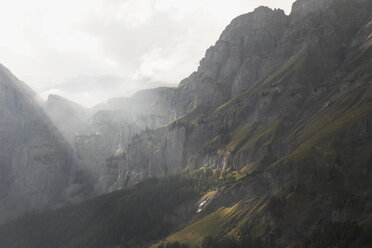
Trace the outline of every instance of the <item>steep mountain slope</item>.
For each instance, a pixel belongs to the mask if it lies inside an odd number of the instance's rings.
[[[27,211],[55,206],[65,201],[66,197],[63,192],[70,184],[74,169],[74,159],[72,151],[66,142],[49,120],[37,103],[38,99],[35,93],[13,75],[4,67],[0,65],[0,169],[0,222],[13,218]]]
[[[325,218],[319,221],[314,229],[304,226],[295,226],[297,233],[288,233],[288,229],[278,229],[276,221],[280,221],[280,228],[292,225],[294,214],[296,218],[311,217],[303,214],[312,209],[313,216],[319,210],[307,204],[306,199],[313,194],[298,186],[292,189],[291,198],[286,198],[281,195],[270,197],[267,193],[267,188],[256,178],[229,170],[223,171],[208,169],[203,169],[159,179],[152,178],[120,191],[114,192],[80,204],[46,212],[30,214],[0,227],[0,245],[6,247],[36,247],[40,248],[47,247],[123,247],[138,248],[142,247],[173,248],[185,248],[196,247],[207,248],[287,247],[287,244],[293,243],[290,247],[368,247],[371,241],[372,225],[370,219],[362,222],[342,221],[328,222]],[[367,199],[360,198],[348,203],[350,208],[366,205]],[[219,203],[239,199],[244,199],[233,205],[218,208]],[[175,233],[166,239],[166,245],[162,244],[164,240],[155,245],[150,244],[181,228],[181,231]],[[283,234],[290,234],[289,238],[277,244]],[[258,195],[263,198],[254,199]]]
[[[229,168],[240,169],[250,164],[250,170],[256,169],[261,170],[291,153],[309,137],[318,131],[317,127],[305,136],[300,134],[304,124],[328,111],[336,113],[346,111],[348,106],[341,102],[348,98],[361,97],[357,92],[367,93],[370,88],[368,75],[369,71],[370,21],[371,17],[370,13],[371,5],[370,1],[348,2],[350,1],[338,1],[326,2],[325,8],[304,14],[300,4],[308,4],[308,0],[294,3],[294,9],[288,20],[288,27],[277,44],[272,56],[274,61],[279,57],[282,61],[274,72],[261,77],[257,81],[248,84],[248,90],[226,103],[216,108],[202,105],[190,113],[167,126],[151,132],[147,132],[135,138],[128,148],[126,154],[127,160],[122,170],[121,181],[125,185],[126,178],[136,182],[132,175],[136,175],[140,178],[150,175],[161,175],[183,168],[195,168],[205,165],[220,168]],[[256,11],[246,15],[252,17],[264,10],[271,15],[276,12],[259,7]],[[355,124],[363,120],[364,115],[349,121]],[[245,24],[235,25],[241,28],[246,31]],[[368,129],[364,136],[370,135]],[[243,19],[239,17],[234,23]],[[288,53],[291,55],[281,56]]]
[[[197,209],[196,203],[200,197],[200,192],[207,190],[214,185],[223,185],[224,181],[210,171],[199,171],[192,173],[184,173],[161,179],[152,178],[120,191],[114,192],[80,204],[46,212],[26,216],[6,225],[0,226],[0,246],[5,247],[55,247],[112,247],[116,246],[125,247],[145,247],[155,240],[168,234],[180,223],[190,219],[195,213]]]
[[[75,146],[82,163],[91,168],[98,179],[97,190],[102,193],[110,189],[115,177],[120,177],[113,188],[133,183],[149,175],[162,175],[176,171],[182,168],[196,168],[205,164],[221,167],[230,167],[239,168],[265,158],[264,164],[270,164],[288,152],[279,142],[268,149],[281,149],[273,153],[268,150],[253,151],[259,147],[251,143],[241,150],[244,141],[235,139],[224,152],[212,155],[212,150],[221,145],[229,134],[244,139],[240,134],[257,132],[272,128],[271,133],[280,128],[282,137],[286,137],[288,129],[284,132],[283,127],[304,121],[330,101],[337,89],[331,92],[337,83],[341,68],[362,46],[362,34],[357,35],[370,20],[370,2],[365,0],[356,1],[335,1],[305,0],[295,2],[290,16],[286,16],[282,10],[272,10],[266,7],[259,7],[254,12],[236,17],[221,35],[219,40],[206,53],[197,71],[181,82],[178,88],[164,88],[142,91],[129,98],[121,98],[113,99],[92,109],[93,114],[85,131],[74,137]],[[126,161],[109,162],[104,165],[106,157],[121,150],[127,150]],[[181,123],[189,123],[198,119],[206,119],[202,116],[207,116],[207,124],[191,127],[192,131],[189,136],[190,127],[174,128]],[[243,103],[220,112],[227,104],[214,113],[215,109],[232,99]],[[161,127],[177,119],[181,118],[177,122],[156,131],[135,136],[145,130]],[[287,140],[285,146],[295,146],[294,140]],[[264,123],[268,117],[275,123]],[[201,150],[208,151],[207,157]],[[135,169],[127,168],[126,164]],[[275,141],[281,140],[280,136]]]
[[[226,28],[216,45],[208,50],[197,71],[182,82],[178,88],[151,90],[143,93],[146,104],[146,116],[164,111],[164,122],[135,136],[116,153],[106,159],[106,170],[119,177],[111,189],[124,189],[95,200],[98,204],[88,202],[48,213],[33,215],[0,227],[0,236],[6,246],[23,247],[48,247],[49,242],[56,242],[55,247],[174,247],[213,247],[229,248],[258,247],[369,247],[371,243],[372,223],[372,2],[368,0],[299,0],[294,3],[292,12],[288,17],[282,11],[261,7],[250,13],[237,18]],[[114,120],[117,113],[129,106],[135,111],[136,100],[119,99],[100,107],[104,114],[102,120]],[[158,194],[157,180],[144,184],[136,182],[155,176],[162,177],[186,170],[174,180],[163,179],[166,184],[159,188],[170,195],[169,209],[163,194]],[[150,226],[157,231],[165,223],[172,223],[162,232],[127,235],[139,226],[128,224],[134,222]],[[87,209],[89,214],[103,212],[101,217],[79,215]],[[66,239],[44,239],[45,231],[52,237],[66,236]],[[141,190],[142,185],[149,185],[146,195]],[[78,227],[72,235],[68,230],[70,226]],[[134,198],[139,204],[138,208],[131,203]],[[151,212],[159,218],[154,219],[146,213]],[[40,228],[28,233],[37,224]],[[170,216],[162,212],[166,208]],[[183,187],[190,184],[192,189]]]
[[[252,82],[247,84],[247,90],[230,101],[216,108],[212,108],[213,104],[200,104],[195,110],[165,127],[138,135],[129,146],[121,163],[120,175],[117,185],[128,185],[149,176],[161,176],[183,169],[193,169],[201,167],[241,170],[249,175],[250,179],[214,200],[215,210],[222,208],[231,213],[231,218],[223,216],[224,222],[213,222],[221,228],[215,231],[208,223],[222,214],[211,211],[204,232],[195,228],[203,223],[197,222],[179,233],[169,237],[169,241],[182,241],[191,245],[200,245],[204,236],[217,234],[239,236],[238,227],[245,224],[250,234],[268,244],[269,240],[276,240],[270,247],[282,247],[296,241],[300,242],[316,228],[329,221],[343,222],[348,221],[365,222],[371,215],[371,167],[372,163],[371,94],[371,73],[372,1],[336,1],[297,1],[293,7],[293,11],[287,20],[287,26],[269,58],[279,62],[277,68]],[[239,34],[245,34],[239,28],[247,29],[244,24],[228,26],[236,26]],[[264,10],[270,15],[270,10],[259,8],[248,18]],[[241,22],[245,19],[241,17],[231,23]],[[217,80],[210,83],[218,85]],[[201,87],[200,94],[205,92]],[[258,188],[265,189],[262,193]]]
[[[106,103],[100,104],[90,109],[85,108],[60,96],[50,95],[44,105],[45,111],[61,132],[72,145],[76,153],[79,165],[83,169],[94,185],[93,195],[97,195],[110,191],[110,187],[114,184],[118,176],[118,170],[105,167],[105,161],[113,154],[120,152],[125,149],[135,135],[147,129],[151,129],[159,127],[172,121],[176,118],[172,108],[176,90],[175,88],[156,88],[158,89],[143,90],[138,92],[129,98],[117,98],[111,99]]]
[[[249,180],[224,193],[214,200],[216,212],[210,211],[208,216],[179,232],[169,237],[169,241],[182,241],[191,245],[201,245],[204,235],[236,236],[242,238],[239,228],[243,226],[250,237],[258,237],[265,243],[264,247],[285,247],[291,243],[297,243],[297,247],[309,247],[302,241],[318,228],[327,230],[325,223],[354,221],[370,225],[372,199],[371,193],[372,138],[371,119],[372,115],[371,92],[372,52],[371,7],[371,2],[362,2],[334,1],[321,14],[326,21],[322,23],[318,11],[315,20],[321,25],[321,29],[307,35],[311,41],[301,52],[290,60],[281,68],[267,79],[259,81],[247,91],[235,99],[216,109],[196,118],[181,120],[174,123],[169,129],[187,133],[183,152],[178,154],[193,156],[187,162],[178,165],[190,168],[196,165],[210,166],[220,168],[231,168],[244,171],[250,176]],[[333,28],[334,23],[342,23],[343,30],[339,33]],[[361,22],[347,25],[343,20],[356,18]],[[339,37],[338,47],[333,39],[328,40],[329,35]],[[194,147],[205,147],[199,153]],[[300,1],[294,5],[294,11],[299,7]],[[339,16],[332,22],[328,19],[337,17],[337,12]],[[293,11],[292,18],[299,18]],[[219,229],[213,231],[216,222]],[[200,138],[206,131],[210,134]],[[306,12],[305,18],[312,15]],[[220,247],[239,247],[226,245]],[[222,238],[215,240],[222,243]],[[198,229],[204,225],[206,229]]]

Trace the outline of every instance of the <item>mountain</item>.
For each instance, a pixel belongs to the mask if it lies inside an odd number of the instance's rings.
[[[121,184],[126,185],[126,178],[132,182],[150,175],[162,175],[184,168],[190,169],[205,166],[220,168],[232,168],[239,170],[248,165],[250,171],[264,170],[271,165],[295,153],[301,146],[302,158],[310,153],[316,142],[322,143],[325,136],[335,134],[339,140],[339,132],[349,131],[350,126],[359,123],[368,122],[369,65],[368,60],[370,52],[370,22],[371,16],[368,10],[372,4],[368,1],[331,1],[299,1],[294,4],[292,13],[287,18],[282,11],[260,7],[253,12],[236,18],[225,30],[216,45],[208,50],[197,72],[181,83],[177,92],[184,92],[192,88],[196,88],[185,109],[193,106],[190,112],[165,127],[144,133],[135,138],[126,151],[127,160],[120,176]],[[351,103],[366,98],[364,115],[358,114],[347,123],[343,121],[335,127],[329,126],[341,117],[336,114],[350,111]],[[222,88],[231,94],[225,98],[226,102],[201,102],[197,99],[214,99],[207,94],[218,95],[217,91]],[[369,129],[367,128],[354,138],[358,141],[365,136],[368,141]],[[206,91],[203,84],[208,78],[212,78]],[[234,73],[226,72],[224,68],[234,68]],[[238,62],[230,62],[236,60],[236,54],[242,57]],[[305,6],[314,6],[313,12]],[[338,141],[329,145],[331,150]],[[310,13],[302,12],[305,7]],[[225,49],[219,48],[223,42]],[[314,139],[316,133],[320,138]],[[138,175],[135,180],[132,175]],[[330,113],[334,114],[332,119]]]
[[[220,247],[225,248],[260,247],[370,247],[372,231],[372,2],[368,0],[297,0],[289,17],[282,11],[262,7],[234,19],[221,35],[215,45],[208,49],[197,71],[181,82],[177,88],[162,88],[140,92],[131,98],[118,98],[96,107],[92,118],[103,131],[91,137],[101,137],[106,142],[94,141],[96,145],[111,146],[111,155],[105,158],[102,175],[111,177],[101,192],[119,190],[80,204],[42,213],[32,214],[0,227],[0,244],[7,247],[62,247]],[[125,144],[121,141],[123,132],[120,127],[124,120],[138,128],[127,137]],[[148,126],[139,123],[154,116],[159,120]]]
[[[8,69],[0,65],[0,179],[0,223],[18,216],[29,211],[57,206],[67,201],[68,194],[65,190],[72,184],[73,176],[76,170],[74,155],[71,148],[42,110],[38,103],[41,102],[36,94],[22,82],[17,79]]]
[[[159,127],[177,118],[171,109],[172,103],[175,99],[174,94],[177,89],[171,88],[156,88],[158,89],[145,90],[138,92],[129,98],[117,98],[111,99],[106,103],[100,104],[90,109],[85,108],[60,96],[54,95],[50,95],[47,101],[43,104],[45,111],[58,128],[59,130],[70,143],[75,151],[78,163],[94,186],[92,195],[97,195],[111,191],[111,187],[115,182],[118,176],[118,171],[105,166],[106,160],[112,155],[120,152],[127,147],[133,137],[145,130]]]
[[[56,95],[49,95],[47,100],[43,106],[46,112],[50,118],[55,124],[66,139],[73,145],[75,136],[82,132],[87,128],[90,115],[90,110],[80,105],[60,96]]]
[[[195,75],[212,75],[213,70],[202,71],[204,61],[215,61],[210,67],[221,75],[225,68],[239,68],[232,74],[228,84],[234,93],[234,84],[243,78],[245,90],[222,105],[202,104],[192,112],[165,127],[140,135],[128,146],[120,177],[121,185],[127,185],[146,177],[165,175],[182,169],[213,168],[222,170],[229,169],[246,173],[248,177],[229,189],[222,189],[210,203],[212,210],[206,211],[205,217],[193,222],[178,232],[168,237],[167,241],[179,241],[194,246],[202,244],[203,237],[221,235],[220,241],[226,237],[239,237],[239,229],[244,226],[248,235],[261,240],[265,247],[285,247],[293,243],[300,243],[311,235],[312,230],[326,228],[326,222],[344,223],[351,220],[361,224],[371,223],[371,145],[372,139],[371,119],[372,115],[371,100],[371,48],[371,11],[372,3],[368,1],[341,1],[297,1],[290,16],[276,19],[281,12],[262,7],[249,14],[238,17],[229,25],[213,48],[207,53]],[[228,66],[234,57],[232,52],[229,57],[223,51],[237,49],[248,59],[237,66]],[[274,25],[280,25],[278,35],[259,35]],[[192,80],[179,86],[197,85],[204,81]],[[211,88],[218,89],[220,81],[211,80]],[[254,29],[258,17],[264,18],[257,23],[268,26]],[[219,47],[222,42],[227,42],[225,50]],[[225,56],[219,65],[219,56]],[[251,82],[251,75],[257,75]],[[265,44],[272,44],[272,49]]]

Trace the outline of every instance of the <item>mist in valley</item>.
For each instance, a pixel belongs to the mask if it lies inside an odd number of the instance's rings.
[[[102,248],[258,248],[370,247],[372,243],[372,86],[372,2],[368,0],[290,0],[214,1],[124,0],[34,1],[16,0],[3,3],[0,13],[0,26],[3,34],[0,40],[0,202],[0,247],[27,248],[73,248],[77,247]]]

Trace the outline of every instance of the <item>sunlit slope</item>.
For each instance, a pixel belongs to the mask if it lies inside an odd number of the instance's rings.
[[[202,125],[209,120],[215,120],[224,115],[234,118],[235,123],[204,144],[207,153],[232,153],[236,156],[252,153],[259,153],[263,155],[251,155],[252,160],[244,166],[236,167],[249,175],[239,183],[246,186],[234,186],[236,193],[240,187],[245,187],[246,196],[252,189],[252,181],[264,187],[270,187],[266,193],[248,197],[243,196],[231,201],[219,202],[217,207],[207,215],[194,220],[181,230],[168,237],[164,242],[173,242],[177,241],[194,246],[201,245],[206,236],[231,237],[239,239],[243,225],[250,236],[265,241],[275,239],[277,244],[288,244],[290,240],[294,243],[304,241],[306,237],[312,237],[311,231],[321,227],[327,221],[356,221],[362,230],[363,225],[370,225],[372,190],[371,180],[372,158],[372,138],[371,134],[372,116],[372,47],[368,45],[356,53],[323,82],[325,93],[315,101],[305,99],[300,102],[294,102],[278,112],[282,96],[290,97],[297,94],[316,94],[317,88],[322,88],[321,84],[312,84],[311,76],[300,83],[307,82],[309,86],[293,88],[304,74],[310,75],[317,70],[315,55],[306,51],[288,63],[270,78],[257,84],[238,97],[209,113],[209,117],[203,118],[203,123],[195,118],[189,125]],[[269,119],[255,120],[240,118],[249,112],[251,99],[265,92],[269,95],[278,90],[281,95],[267,100],[275,102],[266,111],[271,114]]]

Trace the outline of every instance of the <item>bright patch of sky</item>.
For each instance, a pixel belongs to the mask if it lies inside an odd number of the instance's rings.
[[[52,0],[0,0],[0,62],[44,97],[51,93],[61,95],[86,106],[91,106],[116,96],[128,96],[141,89],[163,86],[177,86],[180,81],[196,70],[200,60],[204,55],[206,49],[215,43],[223,29],[237,16],[251,11],[261,5],[284,9],[289,14],[293,0],[190,0],[186,1],[172,0],[66,0],[62,1]]]

